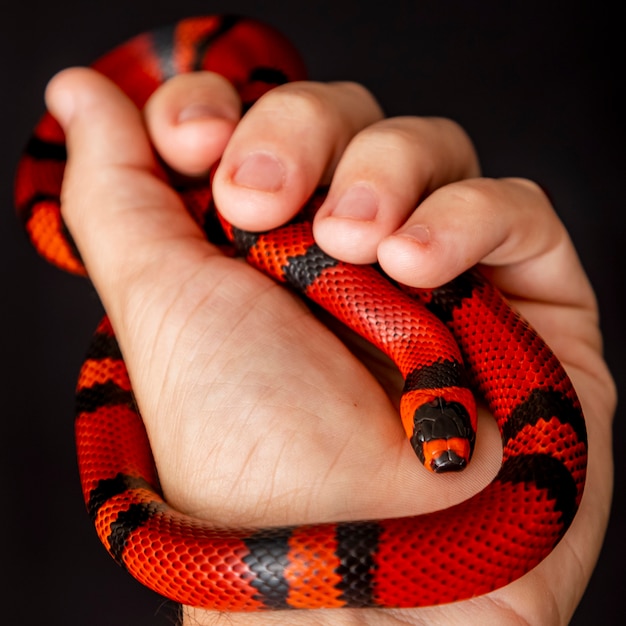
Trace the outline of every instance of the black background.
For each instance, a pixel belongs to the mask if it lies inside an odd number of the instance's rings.
[[[625,314],[624,287],[624,183],[623,66],[619,59],[621,17],[602,3],[417,1],[388,0],[377,5],[352,0],[256,2],[252,0],[163,2],[142,0],[133,1],[25,0],[0,9],[1,168],[0,267],[3,294],[0,310],[2,372],[2,511],[0,521],[4,582],[0,618],[6,624],[118,625],[171,624],[174,610],[132,580],[112,562],[98,542],[85,514],[79,490],[72,433],[73,385],[86,344],[100,313],[96,297],[85,283],[48,266],[31,251],[12,213],[12,178],[18,154],[43,108],[42,95],[46,81],[61,67],[86,63],[132,34],[191,15],[219,12],[240,13],[265,19],[297,42],[315,79],[350,79],[362,82],[377,95],[388,114],[444,115],[458,120],[475,140],[486,176],[518,175],[535,179],[547,189],[574,240],[597,291],[603,315],[607,357],[620,387],[624,381]],[[626,550],[620,533],[625,525],[624,467],[618,463],[613,513],[605,545],[595,574],[573,621],[574,625],[625,623],[623,590]],[[624,441],[624,426],[618,410],[615,431],[616,442]]]

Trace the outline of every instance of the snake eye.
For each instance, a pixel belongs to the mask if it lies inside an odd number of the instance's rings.
[[[448,401],[442,398],[438,398],[419,407],[414,413],[414,429],[411,443],[419,459],[430,471],[439,472],[458,471],[464,468],[468,463],[472,453],[474,444],[474,435],[469,416],[464,406],[458,402]]]

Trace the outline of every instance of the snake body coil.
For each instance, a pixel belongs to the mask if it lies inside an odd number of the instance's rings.
[[[495,479],[481,493],[450,509],[416,517],[271,528],[221,528],[176,512],[164,501],[141,416],[137,413],[127,372],[108,319],[100,323],[80,375],[77,392],[76,435],[82,490],[99,537],[114,559],[146,586],[183,604],[227,611],[330,607],[415,607],[450,602],[486,593],[520,577],[549,554],[570,525],[582,496],[586,467],[586,431],[578,399],[560,363],[533,330],[511,309],[494,287],[477,272],[468,273],[439,289],[406,293],[388,284],[373,268],[356,268],[333,260],[315,246],[307,222],[298,222],[268,233],[251,235],[224,225],[244,256],[278,280],[291,283],[392,355],[406,379],[405,398],[432,394],[431,402],[465,405],[464,376],[456,366],[462,357],[468,369],[468,377],[495,416],[503,441],[503,464]],[[94,66],[115,81],[140,107],[161,82],[178,73],[206,69],[220,73],[235,85],[246,107],[272,86],[304,76],[301,62],[288,42],[269,28],[247,19],[205,17],[185,20],[173,26],[136,37],[103,57]],[[59,214],[59,197],[66,155],[62,130],[48,114],[38,125],[17,170],[16,204],[31,239],[43,257],[67,270],[84,275],[83,265]],[[189,209],[212,237],[214,227],[210,189],[180,191]],[[410,413],[404,425],[418,453],[429,456],[415,430],[425,424]],[[475,421],[471,406],[460,430],[472,447]],[[430,345],[430,354],[415,357],[413,340]],[[447,326],[456,340],[454,345],[433,313]],[[407,310],[420,319],[417,332]],[[456,460],[454,447],[445,460]],[[411,337],[407,345],[397,339]]]

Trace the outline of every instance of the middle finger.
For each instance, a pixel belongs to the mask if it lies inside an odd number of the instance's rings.
[[[358,84],[345,82],[324,84],[309,82],[297,82],[275,88],[262,97],[241,120],[226,148],[214,178],[213,187],[216,203],[225,218],[240,228],[251,230],[266,230],[280,225],[295,215],[317,186],[327,180],[344,148],[356,133],[383,117],[380,108],[371,94]]]

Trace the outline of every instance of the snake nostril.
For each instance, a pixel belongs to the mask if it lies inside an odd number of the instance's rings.
[[[445,450],[442,454],[431,461],[431,467],[434,472],[439,473],[460,471],[460,470],[464,469],[467,464],[467,460],[464,458],[458,455],[452,450]]]

